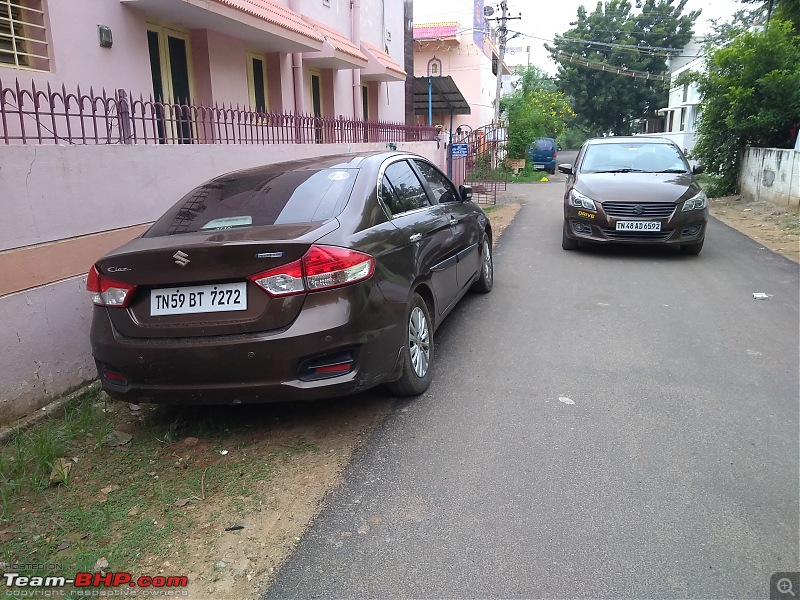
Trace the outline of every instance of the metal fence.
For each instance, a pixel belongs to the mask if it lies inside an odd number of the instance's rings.
[[[488,125],[476,129],[457,131],[452,141],[454,148],[460,146],[458,154],[453,154],[453,149],[449,149],[451,178],[454,182],[467,184],[472,187],[474,200],[479,203],[496,204],[497,192],[507,190],[508,170],[505,166],[507,154],[507,129]]]
[[[18,78],[13,87],[6,87],[0,78],[0,141],[5,144],[249,144],[306,144],[427,141],[435,139],[435,128],[378,121],[364,121],[341,117],[333,118],[299,114],[286,114],[255,111],[248,107],[194,105],[189,103],[155,101],[139,95],[138,99],[123,89],[115,90],[110,96],[104,89],[98,95],[91,87],[88,93],[82,93],[79,85],[75,93],[68,92],[65,86],[53,91],[49,83],[45,89],[38,89],[33,81],[28,89],[21,87]]]

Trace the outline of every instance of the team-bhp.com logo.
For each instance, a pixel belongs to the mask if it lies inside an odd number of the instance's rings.
[[[25,576],[18,573],[6,572],[2,576],[8,590],[5,595],[17,595],[16,591],[22,588],[26,589],[37,588],[61,588],[72,585],[76,588],[118,588],[124,586],[131,588],[144,588],[141,595],[163,595],[155,592],[167,588],[184,588],[188,586],[188,576],[142,576],[135,578],[129,572],[111,572],[101,573],[79,572],[72,578],[67,578],[63,576]],[[152,590],[149,594],[144,590]],[[16,592],[10,592],[12,587]]]

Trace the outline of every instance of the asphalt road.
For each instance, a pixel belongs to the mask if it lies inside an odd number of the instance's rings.
[[[562,175],[548,183],[517,187],[509,192],[526,203],[495,249],[496,283],[491,295],[468,296],[437,332],[434,382],[424,397],[400,402],[346,472],[346,477],[264,598],[768,598],[771,573],[798,570],[798,442],[800,394],[800,322],[798,266],[718,222],[711,223],[703,253],[691,258],[674,250],[624,247],[565,252],[560,248]],[[753,299],[753,291],[771,295],[766,301]]]

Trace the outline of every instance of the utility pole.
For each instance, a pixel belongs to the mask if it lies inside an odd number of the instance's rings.
[[[496,93],[493,123],[499,124],[500,106],[500,101],[502,81],[502,66],[504,61],[506,45],[508,37],[507,21],[512,20],[521,19],[521,13],[516,17],[508,17],[508,9],[507,0],[501,0],[500,4],[501,16],[493,19],[486,19],[499,22],[498,30],[499,38],[499,56],[497,68],[497,78]]]

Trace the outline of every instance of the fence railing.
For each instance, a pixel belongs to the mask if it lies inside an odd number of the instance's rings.
[[[108,95],[104,88],[98,95],[92,88],[84,94],[78,85],[75,93],[68,92],[65,86],[54,92],[49,83],[45,89],[37,89],[35,82],[24,89],[16,79],[13,87],[6,87],[0,79],[0,142],[4,144],[254,144],[303,144],[424,141],[436,139],[435,128],[379,121],[363,121],[345,117],[333,118],[299,114],[286,114],[255,111],[248,107],[218,105],[208,106],[176,102],[161,102],[139,95],[138,99],[121,88]]]

